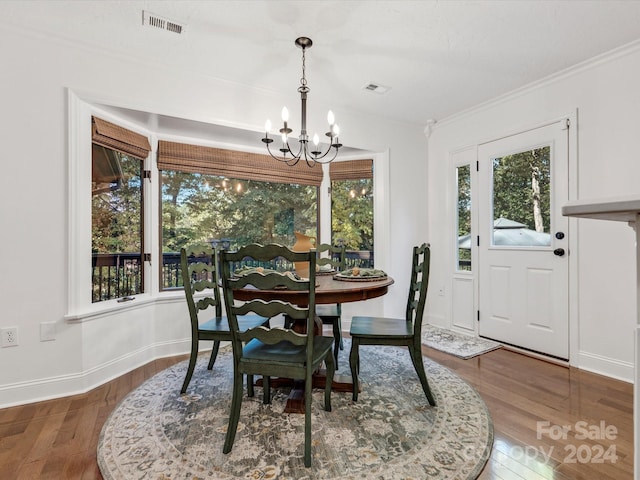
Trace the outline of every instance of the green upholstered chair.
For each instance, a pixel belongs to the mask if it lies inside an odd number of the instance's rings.
[[[424,244],[413,248],[413,255],[410,286],[405,318],[401,319],[375,317],[353,316],[350,331],[352,343],[350,355],[350,365],[353,381],[353,400],[357,401],[359,386],[359,348],[363,345],[391,345],[408,347],[412,362],[420,380],[423,390],[430,405],[435,406],[435,400],[430,389],[424,368],[421,347],[421,341],[422,321],[428,287],[430,260],[430,249],[428,245]]]
[[[322,362],[326,363],[327,377],[325,391],[325,411],[331,411],[331,385],[335,369],[332,350],[333,338],[317,335],[315,331],[315,279],[316,253],[315,248],[308,252],[294,252],[285,246],[251,244],[241,248],[236,252],[221,252],[221,273],[226,311],[231,326],[234,363],[234,380],[232,404],[223,452],[228,454],[233,446],[240,415],[243,392],[242,375],[263,375],[265,402],[269,402],[269,378],[273,376],[304,380],[305,428],[304,460],[307,467],[311,466],[311,417],[312,375]],[[233,264],[244,260],[269,261],[279,257],[291,262],[309,262],[310,270],[308,279],[301,279],[290,272],[250,272],[236,277],[231,270]],[[306,292],[306,306],[298,306],[274,296],[268,299],[252,300],[241,302],[235,299],[234,291],[249,286],[254,289],[275,291],[279,288]],[[291,318],[295,325],[303,325],[304,334],[284,327],[267,328],[263,327],[251,328],[245,331],[239,328],[238,317],[249,313],[271,318],[283,315]]]
[[[187,302],[191,325],[191,348],[190,357],[185,379],[180,392],[185,393],[193,374],[197,358],[199,346],[199,341],[214,341],[213,346],[207,369],[212,369],[218,353],[221,341],[231,341],[231,334],[227,318],[222,315],[219,280],[217,273],[216,250],[207,245],[194,245],[181,249],[181,271],[185,295]],[[269,319],[254,315],[243,317],[239,319],[240,328],[245,329],[261,325],[268,325]],[[213,308],[213,317],[202,324],[199,320],[199,312]]]
[[[316,314],[321,320],[324,325],[331,325],[334,338],[334,357],[337,369],[339,368],[338,361],[339,350],[343,349],[341,318],[341,304],[325,304],[316,306]],[[320,244],[317,248],[318,257],[317,264],[322,272],[322,266],[329,265],[338,272],[344,270],[345,266],[345,246],[334,246],[330,244]],[[323,255],[324,252],[328,252],[328,256]]]

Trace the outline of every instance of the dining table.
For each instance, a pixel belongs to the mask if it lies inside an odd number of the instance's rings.
[[[358,302],[380,297],[386,294],[389,288],[394,282],[393,278],[387,275],[380,278],[362,277],[347,278],[331,274],[316,274],[316,281],[315,298],[316,304],[326,304]],[[308,292],[283,289],[265,290],[259,290],[248,286],[234,291],[234,298],[241,301],[247,301],[255,299],[271,300],[278,299],[296,304],[304,307],[308,302]],[[275,388],[285,385],[293,385],[286,404],[285,413],[304,413],[304,382],[281,378],[273,378],[270,385]],[[351,392],[353,387],[350,376],[335,374],[332,384],[332,390],[338,392]],[[324,388],[326,384],[325,370],[319,370],[313,374],[313,388]],[[322,321],[316,316],[316,334],[322,335]],[[304,329],[307,325],[294,325],[294,329]],[[261,385],[261,380],[258,380],[257,385]]]

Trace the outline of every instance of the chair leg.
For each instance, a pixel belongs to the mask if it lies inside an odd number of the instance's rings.
[[[333,354],[335,361],[335,368],[337,369],[339,368],[338,363],[338,357],[341,343],[342,343],[340,323],[340,319],[338,318],[333,320],[333,327],[334,345]]]
[[[253,397],[254,395],[254,378],[252,374],[247,374],[247,396],[249,397]]]
[[[339,348],[340,350],[344,350],[344,346],[343,341],[342,334],[341,317],[338,317],[337,324],[337,326],[339,334]],[[338,369],[338,365],[336,363],[336,370]]]
[[[325,391],[325,411],[332,411],[331,402],[331,396],[332,384],[334,375],[336,368],[334,362],[333,356],[329,354],[325,359],[326,368]]]
[[[241,408],[243,389],[243,374],[237,371],[238,367],[237,364],[234,368],[234,381],[231,408],[228,427],[223,448],[223,453],[228,453],[231,451],[235,438]]]
[[[359,369],[359,339],[356,337],[352,337],[352,342],[349,360],[352,377],[352,395],[353,401],[357,401],[358,397],[359,385],[358,377]]]
[[[192,377],[194,370],[197,358],[198,352],[198,339],[192,339],[192,343],[190,357],[188,367],[184,381],[181,389],[181,393],[184,394],[186,391]]]
[[[270,398],[270,377],[268,376],[263,376],[263,404],[269,404],[271,403]]]
[[[305,391],[304,395],[305,399],[305,434],[304,457],[305,467],[311,467],[311,408],[312,386],[312,372],[308,371],[305,380]]]
[[[216,340],[213,346],[212,351],[208,365],[208,370],[212,370],[212,368],[214,364],[217,357],[219,351],[220,341]]]
[[[247,397],[253,397],[255,394],[253,390],[253,375],[247,374]]]
[[[412,362],[420,380],[422,388],[430,405],[432,406],[436,406],[435,400],[429,386],[425,371],[422,357],[421,352],[414,347],[410,345],[408,348],[411,356]]]

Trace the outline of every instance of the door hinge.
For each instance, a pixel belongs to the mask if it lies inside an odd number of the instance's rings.
[[[479,161],[476,161],[476,171],[479,172]]]
[[[570,126],[571,122],[569,118],[565,118],[563,122],[562,123],[561,129],[564,130],[566,130],[570,128]]]
[[[143,179],[149,179],[150,182],[151,180],[151,171],[149,170],[143,170]]]
[[[478,309],[477,311],[477,320],[479,323],[480,319],[480,313]]]
[[[144,253],[143,256],[143,261],[151,263],[151,254],[149,253]]]
[[[477,245],[479,248],[480,244],[480,238],[478,234],[477,239]]]

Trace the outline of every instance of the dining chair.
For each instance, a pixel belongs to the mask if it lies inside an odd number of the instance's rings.
[[[181,249],[180,253],[182,278],[191,324],[191,349],[189,362],[184,382],[181,389],[181,393],[185,393],[192,377],[197,359],[200,341],[214,341],[213,346],[207,369],[212,369],[219,351],[220,341],[231,341],[231,333],[227,318],[222,315],[222,306],[221,302],[216,250],[207,245],[193,245]],[[238,322],[241,329],[245,329],[261,325],[268,325],[269,318],[253,315],[239,318]],[[199,323],[199,313],[213,307],[214,316],[203,323]]]
[[[430,247],[426,244],[413,247],[413,252],[410,285],[405,318],[401,319],[379,317],[353,316],[350,331],[352,344],[350,354],[350,366],[353,384],[353,400],[357,402],[359,387],[358,377],[360,364],[359,355],[359,349],[361,345],[384,345],[407,346],[413,365],[420,380],[422,388],[430,405],[435,406],[436,402],[430,389],[424,368],[421,346],[422,321],[426,299],[429,278],[430,258]]]
[[[334,339],[316,334],[315,311],[316,251],[294,252],[285,246],[252,244],[240,248],[237,252],[221,252],[221,272],[225,305],[231,328],[234,364],[234,382],[230,416],[223,451],[229,454],[233,445],[240,416],[243,390],[242,375],[263,375],[265,402],[270,402],[269,377],[278,377],[304,380],[305,428],[304,461],[306,467],[311,467],[311,416],[312,376],[322,362],[326,363],[326,382],[324,400],[324,409],[331,412],[331,386],[335,369],[334,359],[331,350]],[[261,262],[269,261],[279,257],[291,262],[310,262],[309,278],[302,279],[290,272],[261,272],[254,270],[246,274],[234,275],[231,268],[234,263],[249,259]],[[246,288],[275,291],[285,289],[306,292],[304,305],[296,305],[278,298],[277,292],[267,300],[259,299],[240,302],[234,298],[234,291]],[[280,327],[258,327],[242,330],[239,326],[238,317],[249,313],[271,318],[283,315],[293,319],[292,328]],[[297,328],[302,323],[303,329]]]
[[[337,369],[339,368],[338,361],[338,357],[339,351],[344,349],[342,337],[341,314],[341,304],[325,304],[316,306],[316,314],[321,320],[324,325],[332,325],[332,330],[334,338],[334,357]],[[345,270],[345,253],[346,249],[345,245],[337,246],[326,244],[320,244],[317,248],[318,257],[317,264],[322,273],[322,266],[329,265],[337,272]],[[328,256],[323,256],[323,252],[328,252]]]

